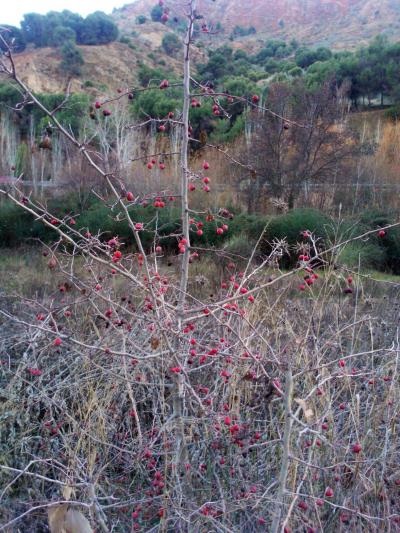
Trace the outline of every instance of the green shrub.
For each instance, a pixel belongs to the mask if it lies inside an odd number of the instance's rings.
[[[301,240],[301,232],[305,230],[311,231],[319,240],[320,245],[323,247],[331,233],[332,221],[326,214],[314,209],[296,209],[286,214],[277,216],[271,219],[268,225],[262,249],[264,253],[268,254],[271,249],[271,244],[274,239],[286,239],[290,249],[292,247]],[[289,254],[282,258],[282,266],[286,268],[293,266],[297,261],[297,255],[290,250]]]
[[[182,42],[180,38],[175,34],[173,33],[167,33],[163,36],[162,41],[162,47],[165,52],[169,55],[174,55],[178,52],[179,52],[182,47]]]
[[[253,252],[256,241],[252,241],[244,232],[240,234],[234,234],[229,239],[224,246],[225,250],[235,255],[241,256],[245,258],[249,258]]]
[[[0,246],[13,247],[26,243],[27,240],[40,239],[47,242],[56,236],[53,229],[45,226],[41,221],[35,221],[32,215],[14,204],[10,202],[5,202],[1,204],[0,217]]]
[[[385,116],[389,119],[395,122],[399,120],[400,118],[400,104],[395,104],[397,105],[392,106],[388,109],[385,112]]]
[[[21,101],[21,95],[19,91],[16,86],[9,82],[0,82],[0,104],[3,105],[14,106]]]
[[[83,55],[72,40],[67,40],[60,49],[60,53],[62,59],[60,63],[60,69],[65,73],[71,76],[80,76],[82,72],[82,67],[84,63]]]
[[[386,270],[390,270],[394,274],[400,275],[400,228],[394,228],[387,231],[387,235],[381,240],[381,247],[385,248],[386,254]]]
[[[382,266],[385,270],[391,271],[395,274],[400,274],[400,228],[393,228],[388,230],[386,236],[382,238],[376,236],[370,237],[384,253],[384,262]],[[362,224],[364,224],[367,230],[379,229],[396,221],[395,213],[390,213],[379,210],[369,210],[362,213],[360,220]]]
[[[208,222],[203,218],[203,235],[197,235],[195,226],[192,227],[191,240],[193,246],[223,248],[229,252],[245,257],[249,257],[264,231],[256,256],[269,254],[274,239],[286,239],[289,245],[289,254],[282,258],[281,266],[286,268],[296,265],[298,253],[294,251],[294,245],[302,240],[301,234],[302,230],[310,230],[319,240],[319,244],[324,248],[351,239],[369,231],[389,224],[393,220],[389,214],[377,211],[369,211],[362,214],[358,220],[349,219],[341,222],[338,228],[334,229],[334,222],[325,214],[313,209],[297,209],[285,214],[270,218],[242,213],[237,214],[231,219],[217,219]],[[123,218],[123,212],[117,205],[112,212],[94,196],[89,199],[84,208],[79,208],[77,199],[72,195],[58,199],[52,199],[47,202],[47,210],[59,218],[69,215],[74,216],[77,222],[75,229],[84,232],[89,231],[94,235],[100,235],[101,240],[106,240],[117,235],[127,247],[136,249],[135,239],[127,220]],[[400,229],[392,227],[382,239],[375,233],[370,235],[367,240],[355,240],[342,247],[334,259],[337,263],[351,268],[374,269],[400,274]],[[167,254],[175,254],[177,250],[177,237],[171,237],[170,234],[179,234],[181,230],[181,222],[179,210],[170,203],[163,209],[157,209],[152,206],[131,206],[129,210],[133,222],[141,221],[146,226],[141,235],[143,246],[147,252],[153,248],[156,228],[158,235],[158,240]],[[0,246],[5,247],[19,246],[33,240],[52,242],[56,236],[55,230],[34,219],[31,215],[9,201],[4,201],[0,207]],[[215,230],[224,223],[228,224],[229,230],[220,236]]]
[[[158,4],[152,8],[150,15],[153,22],[160,22],[164,11],[162,7]]]
[[[371,242],[366,243],[361,241],[354,241],[345,245],[340,251],[337,258],[339,264],[344,265],[350,268],[372,269],[383,269],[385,262],[385,252],[377,243]]]
[[[71,94],[66,104],[57,112],[56,117],[67,129],[71,129],[76,135],[79,132],[85,116],[90,104],[90,99],[89,95],[81,93],[74,94]],[[39,94],[38,96],[47,108],[54,109],[62,103],[65,99],[65,94]],[[39,131],[48,125],[49,119],[40,109],[35,107],[30,109],[35,124],[39,124]]]
[[[131,41],[130,38],[125,35],[123,35],[119,38],[119,42],[123,44],[129,45]]]

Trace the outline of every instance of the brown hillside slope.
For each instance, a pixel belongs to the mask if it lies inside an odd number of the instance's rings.
[[[159,50],[163,33],[158,30],[159,24],[149,24],[147,28],[141,28],[141,34],[131,39],[132,48],[119,42],[98,46],[78,46],[85,61],[80,78],[71,78],[60,69],[61,56],[56,48],[47,48],[29,49],[14,57],[17,71],[23,80],[36,92],[46,92],[51,93],[64,91],[70,81],[71,91],[76,92],[83,91],[95,93],[103,93],[115,90],[119,87],[138,86],[138,64],[143,63],[151,67],[167,68],[168,71],[177,73],[181,72],[181,62],[177,59],[170,57],[166,58],[165,54]],[[158,63],[163,58],[168,60],[168,67],[163,67]]]
[[[255,26],[258,34],[265,34],[269,37],[294,38],[309,44],[324,44],[334,48],[351,48],[369,40],[379,33],[384,33],[393,39],[400,38],[400,0],[252,0],[248,3],[241,0],[197,0],[198,12],[204,15],[207,22],[214,25],[220,21],[227,35],[236,24],[243,27]],[[152,8],[157,2],[153,0],[138,0],[114,11],[113,17],[123,29],[133,23],[137,15],[142,14],[148,16]],[[165,3],[174,15],[181,15],[181,3],[176,0],[172,0]]]

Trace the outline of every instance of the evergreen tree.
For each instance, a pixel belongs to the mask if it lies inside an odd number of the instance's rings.
[[[3,39],[6,41],[7,45],[0,41],[0,50],[5,51],[8,45],[14,53],[18,53],[23,51],[26,47],[26,42],[23,34],[21,30],[13,26],[0,24],[0,33]]]
[[[60,64],[60,68],[69,76],[79,76],[81,73],[81,68],[84,63],[82,55],[79,49],[78,49],[73,41],[67,41],[60,49],[62,60]]]
[[[116,40],[118,36],[118,28],[111,18],[104,13],[99,11],[87,16],[84,20],[82,30],[79,36],[78,44],[94,45],[99,44],[107,44]]]

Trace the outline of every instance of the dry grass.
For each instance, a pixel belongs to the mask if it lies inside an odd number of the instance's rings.
[[[287,367],[292,370],[294,393],[290,400],[293,419],[283,516],[293,531],[315,528],[325,531],[396,531],[399,510],[398,387],[399,344],[397,287],[382,289],[385,297],[375,299],[376,282],[354,277],[354,294],[344,295],[344,272],[322,271],[315,285],[299,293],[300,274],[281,280],[261,292],[254,301],[240,304],[245,314],[217,307],[213,315],[194,318],[195,330],[188,335],[179,335],[181,364],[189,387],[185,404],[184,426],[187,445],[187,468],[178,474],[175,463],[170,367],[177,365],[166,346],[176,338],[173,325],[158,324],[151,312],[145,312],[141,295],[128,293],[126,281],[103,274],[101,292],[92,289],[100,273],[89,263],[76,265],[76,287],[54,298],[53,290],[66,273],[42,268],[43,258],[30,252],[28,258],[20,253],[2,259],[1,272],[14,271],[17,278],[30,274],[26,283],[11,283],[5,288],[30,294],[28,285],[45,284],[38,304],[31,300],[10,309],[5,299],[1,307],[25,323],[2,319],[2,445],[0,454],[3,480],[3,524],[28,511],[9,531],[41,531],[47,518],[43,504],[59,501],[63,484],[74,488],[70,501],[85,504],[94,525],[103,520],[116,531],[162,531],[172,527],[180,513],[184,513],[188,531],[265,531],[274,516],[285,419],[283,404]],[[193,265],[191,279],[204,277],[207,283],[189,287],[195,304],[211,306],[222,294],[219,283],[238,273],[222,267],[220,263],[207,258]],[[270,269],[259,272],[246,286],[252,288],[281,273]],[[185,500],[181,503],[174,498],[177,483],[185,485]],[[197,355],[189,358],[190,338],[195,338]],[[159,269],[173,281],[173,266]],[[62,337],[61,347],[52,346],[56,333]],[[45,310],[46,317],[38,323],[34,315]],[[113,316],[109,321],[103,313],[111,305]],[[360,443],[361,453],[352,453],[353,444]],[[333,497],[323,495],[328,486],[333,488]],[[215,347],[218,354],[200,359]],[[24,468],[32,475],[17,475]],[[41,375],[32,375],[32,369],[40,369]]]

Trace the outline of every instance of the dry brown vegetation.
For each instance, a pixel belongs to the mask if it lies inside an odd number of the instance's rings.
[[[169,140],[136,135],[133,128],[126,128],[122,98],[112,104],[109,122],[95,123],[89,131],[97,146],[81,142],[52,115],[23,83],[8,56],[1,56],[1,68],[53,122],[55,130],[73,155],[84,160],[75,169],[90,167],[102,184],[96,191],[110,219],[128,226],[135,246],[127,247],[118,234],[105,236],[79,226],[70,214],[58,218],[36,194],[28,194],[16,185],[0,191],[7,200],[54,230],[54,240],[31,253],[5,251],[0,261],[0,274],[5,280],[0,297],[0,421],[0,532],[50,531],[155,532],[349,532],[397,532],[400,526],[399,412],[400,316],[398,278],[382,275],[378,279],[359,268],[349,268],[339,260],[345,247],[352,244],[367,245],[370,239],[394,239],[398,221],[355,234],[334,229],[332,242],[325,242],[305,226],[290,249],[296,260],[292,269],[283,271],[279,265],[289,246],[286,237],[266,242],[264,229],[248,254],[234,253],[225,246],[194,247],[193,233],[203,229],[203,216],[219,237],[230,231],[224,203],[234,199],[235,178],[229,179],[236,153],[211,146],[189,159],[190,54],[195,2],[188,3],[182,111],[174,125],[176,154],[170,154]],[[169,254],[157,220],[163,205],[155,206],[155,225],[134,218],[145,201],[158,202],[166,188],[180,204],[180,227],[174,225],[167,236],[175,253]],[[384,129],[382,151],[396,145],[398,129],[389,126]],[[168,168],[144,172],[151,156],[159,165],[159,148]],[[153,244],[144,246],[145,231],[152,231]],[[254,105],[253,113],[270,113],[263,106]],[[213,176],[209,192],[204,189],[209,175]],[[220,190],[232,182],[232,191]]]

